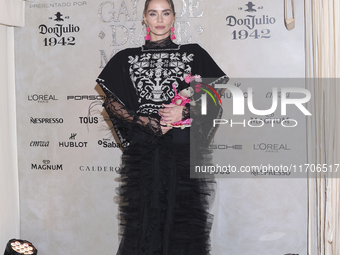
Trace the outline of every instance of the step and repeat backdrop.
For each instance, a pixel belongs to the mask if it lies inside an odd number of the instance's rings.
[[[118,196],[115,191],[119,184],[121,145],[114,135],[101,105],[104,95],[95,81],[104,66],[115,53],[127,47],[138,47],[144,43],[145,29],[141,24],[144,0],[86,1],[36,0],[26,3],[26,27],[16,29],[16,77],[21,220],[21,237],[31,241],[41,254],[115,254],[119,243]],[[270,164],[294,167],[306,162],[305,113],[295,105],[287,107],[287,114],[283,114],[280,104],[284,93],[286,98],[294,98],[294,88],[304,88],[304,38],[303,3],[294,3],[295,28],[288,30],[285,25],[284,1],[278,0],[232,1],[212,0],[176,0],[175,4],[176,12],[176,42],[180,44],[198,43],[207,50],[219,65],[231,78],[229,82],[244,95],[245,103],[252,94],[254,108],[259,110],[270,109],[272,105],[278,105],[277,110],[261,116],[246,105],[244,115],[238,116],[233,115],[233,95],[228,89],[222,97],[224,112],[220,126],[210,147],[214,155],[214,164],[240,170],[241,166],[262,166],[256,171],[245,173],[217,175],[216,193],[212,206],[214,221],[212,232],[212,254],[307,254],[307,183],[304,175],[264,173],[263,166]],[[289,5],[288,18],[292,10]]]

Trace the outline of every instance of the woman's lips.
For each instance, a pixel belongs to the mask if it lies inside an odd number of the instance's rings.
[[[164,29],[166,27],[164,26],[156,26],[156,29]]]

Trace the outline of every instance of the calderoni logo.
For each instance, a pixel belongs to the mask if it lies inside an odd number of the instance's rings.
[[[63,165],[61,164],[54,164],[56,165],[50,164],[50,160],[43,160],[43,164],[39,164],[31,163],[31,169],[34,170],[53,170],[57,171],[59,170],[63,170]]]
[[[30,123],[35,124],[62,124],[64,122],[63,118],[38,118],[30,117]]]
[[[258,144],[254,144],[253,146],[253,150],[255,150],[265,152],[272,152],[277,153],[281,151],[289,151],[290,149],[287,144],[275,144],[265,143],[262,143]]]
[[[103,140],[98,140],[98,145],[102,146],[104,148],[124,148],[121,143],[117,143],[113,141],[112,141],[109,139],[101,139]]]
[[[49,141],[31,141],[30,143],[30,147],[49,147]]]
[[[116,166],[86,166],[84,165],[79,167],[79,170],[83,172],[102,172],[119,173],[120,171],[120,167]]]
[[[34,94],[32,95],[28,95],[28,101],[32,101],[40,103],[48,103],[50,101],[56,101],[58,100],[55,95],[46,95],[48,94],[42,95]]]

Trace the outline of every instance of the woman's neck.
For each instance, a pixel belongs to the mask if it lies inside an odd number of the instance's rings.
[[[145,46],[147,48],[160,48],[168,46],[174,44],[170,38],[170,36],[159,40],[151,41],[146,41]]]

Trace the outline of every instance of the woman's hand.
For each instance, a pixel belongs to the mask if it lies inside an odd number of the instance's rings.
[[[167,132],[173,128],[171,126],[167,126],[167,124],[163,121],[161,120],[160,122],[161,128],[163,135]]]
[[[162,122],[163,121],[168,124],[178,122],[176,121],[181,121],[183,117],[182,118],[182,113],[184,106],[180,106],[173,104],[162,104],[165,108],[159,110],[159,114],[162,118]]]

